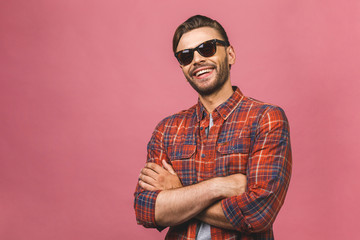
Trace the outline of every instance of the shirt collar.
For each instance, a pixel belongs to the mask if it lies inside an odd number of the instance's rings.
[[[216,111],[225,121],[233,111],[239,104],[243,98],[244,96],[238,87],[234,86],[233,87],[234,92],[231,97],[217,107],[215,108],[214,112]],[[205,115],[206,117],[207,112],[205,108],[201,102],[198,98],[198,103],[196,108],[197,120],[198,122],[202,120]]]

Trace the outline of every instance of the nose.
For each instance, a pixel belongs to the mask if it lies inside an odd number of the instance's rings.
[[[195,64],[195,65],[199,63],[201,63],[205,61],[205,57],[204,57],[201,55],[196,51],[194,51],[193,64]]]

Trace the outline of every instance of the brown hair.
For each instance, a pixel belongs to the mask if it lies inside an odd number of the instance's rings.
[[[203,27],[209,27],[213,28],[219,32],[220,34],[224,39],[222,39],[230,45],[227,35],[223,27],[217,21],[205,16],[199,15],[195,15],[186,20],[185,22],[180,25],[179,25],[174,34],[173,39],[173,51],[175,54],[179,41],[183,34],[192,30]]]

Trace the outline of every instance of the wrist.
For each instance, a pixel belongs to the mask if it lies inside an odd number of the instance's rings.
[[[228,193],[226,192],[226,188],[224,187],[223,178],[221,177],[215,177],[217,178],[213,178],[209,180],[208,179],[209,185],[210,183],[209,190],[210,194],[214,194],[213,195],[212,197],[216,200],[219,200],[227,197]]]

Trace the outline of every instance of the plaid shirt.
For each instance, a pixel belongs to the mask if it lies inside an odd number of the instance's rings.
[[[160,165],[163,159],[172,164],[184,186],[191,185],[215,177],[220,177],[238,173],[245,174],[247,178],[247,189],[245,193],[221,200],[221,205],[225,216],[237,231],[228,230],[211,226],[211,233],[212,239],[274,239],[272,225],[284,201],[290,180],[292,163],[288,123],[284,112],[281,108],[245,97],[236,86],[233,95],[225,102],[217,107],[212,114],[213,124],[207,137],[205,130],[209,125],[209,115],[200,101],[194,106],[189,109],[166,118],[158,124],[148,145],[148,162],[154,162]],[[138,224],[148,227],[163,228],[155,224],[155,202],[159,191],[146,191],[137,185],[134,204]],[[171,227],[165,239],[196,239],[196,229],[200,222],[196,219],[192,219],[180,225]]]

